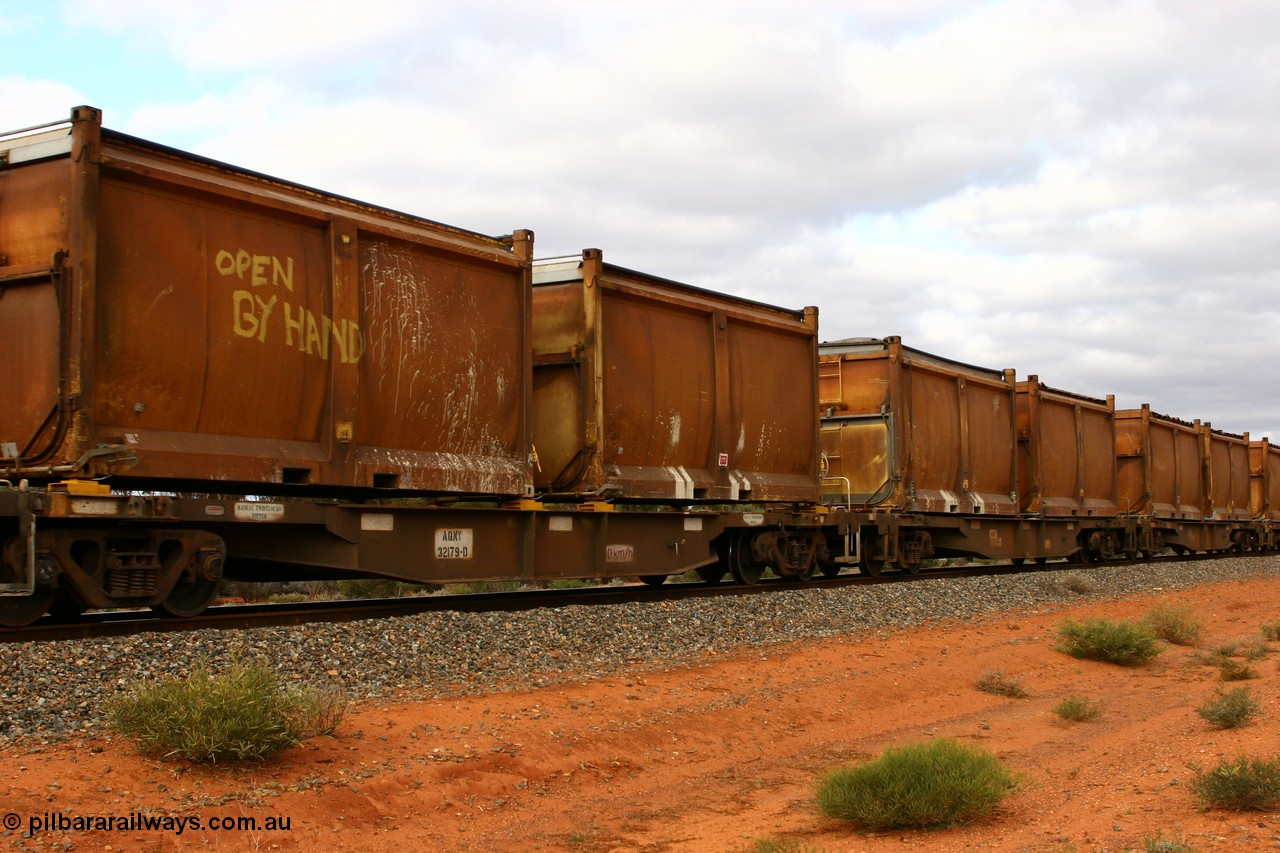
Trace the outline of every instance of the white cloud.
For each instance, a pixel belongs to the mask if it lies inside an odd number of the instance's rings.
[[[69,106],[65,108],[60,105],[78,105],[84,103],[84,96],[72,87],[59,82],[44,80],[32,80],[19,76],[0,77],[0,116],[4,117],[6,131],[63,120],[70,116]],[[58,110],[51,113],[50,104],[59,104]]]

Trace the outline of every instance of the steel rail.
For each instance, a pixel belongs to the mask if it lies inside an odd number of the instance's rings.
[[[185,631],[242,629],[392,618],[430,612],[498,612],[574,606],[594,606],[636,602],[656,602],[698,597],[737,596],[805,589],[827,588],[1011,574],[1075,571],[1147,563],[1221,559],[1241,555],[1202,554],[1099,563],[992,564],[921,569],[918,573],[890,569],[876,575],[848,573],[801,582],[770,577],[753,586],[730,583],[669,583],[654,587],[639,583],[566,589],[522,589],[513,591],[426,595],[384,599],[349,599],[273,604],[233,604],[213,606],[197,617],[171,617],[147,610],[93,611],[70,620],[47,616],[29,626],[0,629],[0,643],[51,641]]]

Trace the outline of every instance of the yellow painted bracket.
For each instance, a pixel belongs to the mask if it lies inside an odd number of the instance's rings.
[[[72,495],[81,495],[102,496],[111,494],[111,488],[107,484],[89,480],[74,479],[61,481],[55,484],[50,488]]]

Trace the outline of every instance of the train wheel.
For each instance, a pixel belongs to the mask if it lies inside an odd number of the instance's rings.
[[[151,607],[155,612],[178,617],[192,617],[198,615],[208,607],[217,592],[218,580],[208,580],[190,581],[185,576],[177,582],[164,601]]]
[[[763,563],[753,560],[750,555],[749,538],[741,536],[733,536],[729,539],[726,551],[726,561],[733,577],[736,582],[743,585],[754,585],[758,584],[766,567]]]
[[[895,563],[897,568],[910,574],[917,574],[921,571],[922,565],[921,561],[900,556]]]
[[[726,567],[718,563],[697,567],[695,571],[698,575],[705,583],[712,584],[720,583],[727,573]]]
[[[37,587],[33,594],[24,596],[7,596],[0,599],[0,626],[9,627],[19,627],[30,625],[46,613],[55,598],[57,590],[53,587]]]
[[[655,587],[663,585],[667,579],[667,575],[639,575],[639,580],[646,585]]]
[[[743,585],[754,585],[758,584],[763,574],[765,567],[761,564],[749,562],[740,566],[732,572],[735,581]]]
[[[863,534],[858,560],[858,568],[860,574],[873,577],[880,576],[884,563],[877,559],[873,556],[879,548],[879,537],[874,531],[868,531]]]
[[[875,577],[880,575],[884,564],[879,560],[872,558],[865,551],[859,562],[859,572],[864,575],[868,576]]]

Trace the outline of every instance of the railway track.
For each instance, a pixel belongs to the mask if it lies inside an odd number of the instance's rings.
[[[690,583],[668,583],[656,587],[639,583],[566,589],[523,589],[514,591],[430,595],[383,599],[326,600],[283,604],[231,604],[212,607],[197,617],[179,618],[142,610],[94,611],[69,620],[47,617],[27,627],[0,629],[0,643],[65,640],[128,635],[152,632],[240,629],[390,618],[429,612],[458,611],[514,611],[552,607],[604,605],[698,597],[753,595],[792,589],[827,588],[907,582],[922,579],[948,579],[1003,574],[1088,570],[1090,565],[1060,562],[1043,564],[996,564],[925,569],[915,574],[900,571],[886,572],[875,576],[852,573],[816,578],[803,583],[770,577],[755,585]],[[1215,559],[1223,555],[1161,556],[1132,563]],[[1108,566],[1125,564],[1111,561]]]

